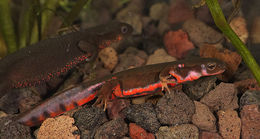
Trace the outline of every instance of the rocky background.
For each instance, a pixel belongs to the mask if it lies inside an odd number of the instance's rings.
[[[203,139],[214,138],[235,139],[260,138],[260,88],[231,43],[223,35],[215,25],[207,6],[192,8],[198,1],[178,0],[94,0],[90,10],[82,12],[79,22],[82,29],[113,20],[117,20],[128,23],[134,27],[134,34],[122,43],[114,45],[101,51],[94,63],[83,64],[65,76],[36,88],[20,90],[16,93],[3,97],[0,101],[0,124],[0,138],[37,138],[41,139],[50,138],[130,138],[137,139],[167,138],[171,139],[188,138],[199,138]],[[89,104],[74,110],[67,112],[61,116],[45,120],[41,126],[36,128],[30,128],[13,122],[17,114],[33,108],[36,104],[51,96],[46,92],[57,92],[74,84],[78,84],[84,80],[90,80],[128,69],[145,65],[192,58],[195,57],[211,57],[219,59],[227,63],[228,67],[227,71],[222,75],[202,78],[198,80],[180,85],[171,89],[171,94],[167,93],[163,96],[156,94],[152,96],[148,96],[130,99],[120,99],[109,103],[107,111]],[[242,1],[242,6],[238,13],[230,19],[230,25],[255,56],[256,60],[260,63],[260,3],[256,0]],[[231,0],[219,0],[226,18],[230,17],[234,8]],[[56,16],[56,23],[61,22]]]

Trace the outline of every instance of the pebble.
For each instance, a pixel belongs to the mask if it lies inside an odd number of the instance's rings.
[[[199,20],[193,19],[192,19],[185,21],[185,23],[183,25],[183,30],[188,33],[190,39],[196,46],[200,47],[204,45],[205,44],[214,44],[219,42],[223,39],[223,35],[201,21]]]
[[[171,27],[170,26],[168,23],[162,20],[159,21],[158,30],[158,32],[162,37],[163,35],[166,31],[169,31]]]
[[[94,139],[103,139],[118,138],[122,138],[128,133],[128,129],[127,125],[124,121],[123,119],[116,119],[105,123],[97,129],[96,133],[94,137]]]
[[[197,126],[200,130],[204,130],[209,131],[216,132],[216,119],[215,117],[208,107],[208,106],[197,101],[194,101],[195,106],[196,110],[194,115],[192,117],[192,123]]]
[[[90,108],[83,108],[74,113],[73,117],[75,118],[75,125],[81,130],[92,130],[97,127],[98,127],[107,121],[109,120],[106,118],[106,114],[102,108],[92,107]]]
[[[242,106],[247,105],[255,104],[260,105],[260,90],[258,91],[248,90],[244,93],[243,94],[240,99],[240,107],[244,107]]]
[[[218,118],[219,119],[218,123],[219,127],[219,131],[221,135],[224,139],[238,139],[240,138],[241,126],[241,121],[239,117],[238,116],[237,112],[233,110],[227,110],[225,111],[221,110],[217,112]]]
[[[188,34],[182,30],[179,30],[175,31],[170,31],[164,35],[164,44],[169,54],[170,55],[179,59],[184,58],[187,53],[190,50],[194,49],[194,47],[193,43],[188,40]]]
[[[128,69],[138,67],[144,65],[148,56],[147,55],[144,51],[140,50],[137,49],[133,47],[128,47],[130,48],[127,48],[123,54],[119,55],[119,62],[117,66],[115,67],[114,72],[114,73],[117,72],[123,71]]]
[[[114,69],[118,62],[118,60],[117,53],[115,49],[111,47],[108,47],[103,49],[99,52],[98,57],[104,64],[104,67],[110,70],[111,72]]]
[[[240,81],[238,81],[234,83],[236,87],[239,91],[239,93],[243,93],[247,91],[248,90],[253,90],[260,91],[260,86],[259,86],[257,81],[255,80],[257,79],[251,78],[253,79],[248,79]]]
[[[153,134],[146,131],[142,128],[134,123],[130,123],[129,126],[129,134],[131,138],[132,139],[155,139],[155,136]]]
[[[210,132],[202,131],[200,134],[200,139],[223,139],[218,133]]]
[[[155,109],[156,109],[157,116],[161,124],[165,125],[169,125],[182,124],[191,122],[192,118],[192,116],[195,112],[195,106],[192,100],[190,100],[186,94],[181,91],[172,89],[171,92],[172,93],[166,93],[158,102]]]
[[[74,124],[74,119],[68,116],[58,116],[60,117],[53,118],[49,118],[44,121],[39,129],[39,130],[37,133],[37,139],[53,139],[62,138],[66,138],[70,139],[75,138],[79,139],[81,135],[75,134],[78,130],[78,128],[72,124]]]
[[[245,105],[240,113],[241,117],[242,127],[242,137],[243,139],[250,138],[255,139],[260,138],[260,110],[259,105],[255,104],[251,104],[253,105]]]
[[[183,91],[193,100],[198,100],[202,97],[207,94],[213,89],[214,89],[216,85],[215,81],[216,83],[217,78],[213,76],[214,77],[207,77],[201,78],[193,82],[183,84]]]
[[[149,12],[150,10],[149,14],[150,18],[154,20],[160,20],[166,18],[168,14],[167,15],[169,7],[168,4],[167,4],[164,2],[158,2],[160,3],[156,3],[151,6]]]
[[[16,117],[10,116],[0,117],[0,138],[3,139],[33,139],[32,135],[31,137],[31,132],[30,127],[26,126],[14,121],[18,118]]]
[[[13,89],[7,94],[1,98],[0,99],[0,110],[3,110],[5,113],[12,114],[18,113],[19,111],[23,112],[28,110],[29,109],[30,109],[37,103],[41,100],[40,96],[37,91],[38,90],[33,91],[29,88],[25,88],[21,89]]]
[[[177,59],[167,54],[167,52],[162,48],[158,49],[153,53],[155,54],[150,55],[148,58],[146,65],[155,64],[161,63],[168,62],[176,61]]]
[[[126,99],[116,99],[112,100],[113,101],[107,103],[107,114],[109,118],[110,119],[125,118],[123,114],[122,115],[122,110],[130,105],[130,100]]]
[[[239,16],[240,17],[236,17],[231,20],[230,25],[230,26],[233,30],[238,36],[244,44],[245,42],[246,44],[248,37],[248,33],[246,21],[243,17]]]
[[[214,111],[232,109],[230,110],[236,109],[238,108],[238,104],[237,91],[234,85],[235,84],[227,83],[220,83],[215,89],[211,91],[203,97],[200,101],[202,103],[207,105],[210,109]]]
[[[192,11],[191,7],[186,1],[178,0],[179,1],[172,2],[172,5],[171,3],[168,15],[168,22],[171,24],[173,24],[185,21],[194,17],[193,14],[193,9]]]
[[[131,121],[135,122],[135,123],[143,128],[148,131],[154,133],[159,130],[160,124],[158,120],[157,121],[156,113],[152,105],[153,104],[147,103],[143,103],[145,104],[134,105],[130,105],[130,106],[123,110],[123,112],[126,118]]]
[[[252,27],[251,30],[251,34],[250,35],[252,43],[256,43],[254,44],[260,43],[260,16],[257,16],[253,21]]]
[[[178,125],[170,127],[164,126],[160,127],[159,131],[156,134],[157,139],[198,139],[199,137],[199,132],[198,128],[194,125],[190,124],[181,124],[183,125]]]
[[[204,23],[211,24],[215,24],[210,12],[207,5],[205,5],[201,7],[197,9],[196,10],[195,16],[197,20],[198,19],[204,22]]]
[[[0,118],[8,116],[7,115],[5,112],[1,111],[0,112]]]

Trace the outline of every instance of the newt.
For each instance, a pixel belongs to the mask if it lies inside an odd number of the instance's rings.
[[[16,88],[21,88],[34,86],[40,84],[60,75],[67,72],[78,64],[87,61],[89,61],[96,58],[98,51],[108,46],[112,43],[118,42],[130,35],[133,30],[131,26],[125,23],[114,21],[105,25],[101,25],[80,31],[69,33],[65,35],[47,39],[21,49],[18,51],[7,56],[0,61],[0,98],[7,93],[9,89]]]
[[[60,93],[52,98],[47,100],[30,111],[21,115],[17,121],[28,126],[35,126],[39,124],[47,118],[56,116],[61,114],[78,106],[80,106],[92,100],[96,97],[98,97],[95,103],[104,104],[106,108],[106,102],[111,99],[120,98],[125,98],[141,96],[151,94],[161,90],[165,90],[169,92],[168,86],[171,87],[188,81],[192,81],[197,79],[203,76],[208,76],[220,74],[224,72],[226,68],[225,63],[216,59],[206,58],[198,58],[200,59],[187,60],[183,60],[177,61],[144,66],[119,72],[102,78],[87,82],[84,82],[77,86],[71,89],[66,90]]]

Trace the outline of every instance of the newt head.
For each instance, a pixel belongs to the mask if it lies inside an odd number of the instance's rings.
[[[174,65],[169,65],[167,68],[163,70],[159,76],[159,77],[162,82],[169,83],[182,83],[188,81],[192,81],[197,79],[203,76],[208,76],[220,74],[224,72],[226,68],[226,64],[223,62],[219,60],[211,58],[202,58],[198,59],[192,60],[187,60]]]
[[[116,21],[114,21],[104,25],[100,25],[87,31],[92,36],[88,39],[91,39],[87,42],[93,42],[97,47],[98,45],[99,49],[102,49],[109,46],[113,43],[115,43],[119,42],[125,38],[129,36],[130,36],[133,31],[133,29],[129,24]]]

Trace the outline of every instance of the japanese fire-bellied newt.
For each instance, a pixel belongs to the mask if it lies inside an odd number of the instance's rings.
[[[124,38],[130,35],[133,29],[130,25],[114,21],[105,25],[101,25],[81,31],[74,32],[61,36],[44,40],[32,45],[22,49],[5,57],[4,59],[0,60],[0,98],[11,88],[20,88],[33,86],[49,80],[56,76],[66,72],[72,68],[76,65],[82,62],[87,61],[96,57],[97,52],[101,49],[111,45],[111,43],[118,42]]]
[[[121,98],[141,96],[153,93],[163,89],[164,90],[169,91],[168,86],[174,86],[181,83],[188,81],[192,81],[197,79],[203,76],[207,76],[219,74],[224,72],[226,67],[224,63],[220,61],[215,59],[205,58],[198,58],[200,59],[186,60],[150,65],[145,66],[127,70],[99,79],[92,81],[84,82],[77,86],[71,89],[62,92],[52,98],[47,100],[30,111],[20,116],[19,122],[29,126],[34,126],[40,123],[49,117],[53,117],[63,113],[76,107],[84,104],[92,100],[97,96],[98,98],[97,102],[104,102],[105,106],[108,99],[112,99],[116,97]]]

